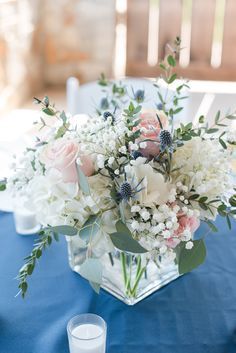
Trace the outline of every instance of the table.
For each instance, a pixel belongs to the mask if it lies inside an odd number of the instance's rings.
[[[99,296],[93,292],[88,283],[77,274],[71,271],[68,265],[66,243],[63,238],[59,243],[54,243],[40,261],[29,284],[29,291],[25,301],[20,297],[14,298],[17,291],[17,283],[14,279],[24,256],[28,255],[32,247],[35,236],[22,237],[15,233],[12,214],[0,212],[0,353],[68,353],[66,326],[69,319],[75,315],[86,312],[92,312],[100,315],[108,322],[108,332],[107,353],[143,353],[147,351],[151,353],[236,353],[236,222],[233,222],[233,230],[229,232],[223,219],[218,219],[217,224],[220,229],[219,233],[207,235],[208,258],[203,266],[169,284],[131,308],[102,290]],[[205,225],[198,230],[201,235],[204,230]]]

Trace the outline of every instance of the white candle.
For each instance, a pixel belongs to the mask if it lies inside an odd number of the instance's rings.
[[[36,217],[34,213],[24,208],[20,208],[19,211],[17,208],[14,212],[14,217],[16,232],[19,234],[27,235],[28,234],[33,234],[39,231],[40,227],[36,219]]]
[[[72,338],[70,344],[70,353],[104,353],[105,351],[105,341],[103,335],[103,329],[100,327],[96,325],[92,324],[84,324],[74,328],[72,331]]]
[[[85,315],[80,315],[72,319],[69,323],[67,328],[68,330],[69,345],[70,349],[70,353],[105,353],[106,345],[106,325],[103,319],[96,315],[90,314],[83,314]]]
[[[78,108],[79,90],[79,83],[78,79],[74,77],[70,77],[67,81],[66,88],[67,104],[67,108],[68,112],[72,114],[72,116],[78,113]]]

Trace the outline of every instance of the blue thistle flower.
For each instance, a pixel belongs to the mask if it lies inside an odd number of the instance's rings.
[[[172,144],[172,138],[171,133],[167,130],[161,130],[159,137],[160,141],[161,149],[161,151],[163,151],[167,148],[170,148]]]
[[[131,185],[128,181],[124,181],[120,186],[119,192],[117,194],[117,198],[118,202],[123,200],[125,201],[129,201],[130,198],[135,197],[136,194],[142,190],[143,190],[143,187],[138,188],[141,184],[144,178],[142,178],[138,184],[137,184],[133,189]]]
[[[140,89],[138,90],[134,93],[134,98],[138,103],[142,103],[144,101],[145,95],[145,91]]]
[[[127,201],[131,198],[132,194],[132,188],[130,184],[126,181],[121,184],[119,194],[121,198],[122,199]]]
[[[162,103],[158,103],[157,106],[158,110],[162,110],[163,108],[163,104]]]
[[[104,110],[109,108],[109,103],[107,98],[102,98],[100,102],[100,107],[103,111]]]
[[[139,151],[133,151],[131,155],[132,155],[132,158],[136,160],[138,157],[143,157],[143,154]]]

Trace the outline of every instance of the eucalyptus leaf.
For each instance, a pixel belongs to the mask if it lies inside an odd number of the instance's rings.
[[[227,149],[227,146],[224,140],[220,138],[219,137],[219,142],[224,149]]]
[[[206,133],[209,134],[215,133],[219,131],[220,130],[216,128],[213,128],[206,130]]]
[[[212,232],[218,232],[218,228],[210,221],[208,220],[204,221],[207,223]]]
[[[177,75],[175,72],[174,75],[173,73],[169,79],[168,80],[169,85],[170,84],[175,81],[176,77],[177,79]]]
[[[145,253],[148,251],[140,245],[132,236],[131,232],[130,231],[127,227],[122,221],[117,221],[116,226],[117,232],[110,234],[110,237],[112,242],[114,246],[120,250],[135,253]]]
[[[77,165],[77,170],[78,174],[79,184],[82,190],[85,195],[90,195],[90,190],[89,185],[87,179],[87,178],[78,164]]]
[[[55,111],[50,108],[45,108],[41,110],[47,115],[52,116],[54,116],[56,114]]]
[[[168,55],[167,60],[169,65],[173,67],[176,65],[176,61],[172,55]]]
[[[236,115],[230,115],[226,116],[226,119],[232,120],[236,120]]]
[[[100,228],[100,223],[101,217],[97,215],[93,215],[88,218],[88,219],[84,224],[80,231],[79,230],[79,235],[82,240],[87,241],[96,235]]]
[[[96,284],[100,285],[102,282],[102,266],[101,262],[97,259],[93,258],[89,258],[85,260],[85,261],[80,267],[79,274],[83,277],[94,284]]]
[[[193,240],[194,246],[190,249],[186,249],[185,246],[186,243],[184,241],[181,245],[178,262],[179,271],[180,275],[191,271],[203,263],[206,257],[206,249],[205,244],[203,239],[198,239],[200,240]]]
[[[54,233],[55,231],[55,233],[69,236],[73,236],[77,235],[78,231],[76,228],[68,225],[60,225],[62,226],[57,226],[45,228],[48,229],[52,232]]]

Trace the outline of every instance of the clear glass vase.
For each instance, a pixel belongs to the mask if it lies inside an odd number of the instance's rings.
[[[167,265],[161,261],[161,257],[158,261],[149,260],[145,254],[140,255],[136,254],[126,253],[120,251],[116,251],[113,253],[103,255],[100,259],[103,265],[103,273],[102,288],[107,291],[120,300],[129,305],[133,305],[142,300],[165,285],[179,277],[179,274],[177,265],[173,263]],[[81,246],[80,238],[76,237],[66,237],[68,245],[69,264],[73,271],[79,273],[81,264],[85,261],[87,249],[82,247]]]

